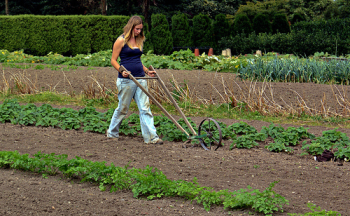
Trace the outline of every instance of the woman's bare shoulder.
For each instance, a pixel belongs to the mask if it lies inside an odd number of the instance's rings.
[[[122,34],[121,36],[119,36],[115,42],[115,43],[120,42],[118,43],[123,42],[124,42],[125,39],[124,38]]]
[[[120,37],[118,37],[114,44],[114,46],[122,46],[124,43],[124,39],[121,35]]]

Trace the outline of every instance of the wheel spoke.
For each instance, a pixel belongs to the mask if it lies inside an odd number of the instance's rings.
[[[210,133],[203,128],[201,131],[203,131],[207,133],[207,134]]]
[[[207,137],[200,138],[202,147],[206,150],[207,150],[211,149],[209,148],[216,145],[218,146],[214,149],[217,150],[221,145],[221,131],[220,126],[214,119],[208,118],[206,119],[205,119],[201,122],[199,127],[198,134],[202,134],[206,133],[207,135]],[[209,149],[205,148],[208,147]]]

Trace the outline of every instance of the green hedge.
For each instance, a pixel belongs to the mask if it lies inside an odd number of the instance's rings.
[[[339,20],[304,22],[299,22],[294,25],[291,33],[285,33],[269,34],[263,33],[257,34],[253,33],[248,35],[246,34],[240,34],[230,37],[222,38],[218,44],[221,49],[230,48],[233,54],[242,54],[253,53],[257,50],[261,50],[264,52],[269,52],[273,51],[281,53],[295,54],[305,56],[313,55],[316,52],[327,52],[334,55],[342,55],[350,53],[350,19]]]
[[[212,21],[209,17],[209,16],[203,14],[199,14],[199,15],[194,16],[192,20],[193,22],[193,36],[192,34],[193,45],[197,47],[203,47],[212,46],[214,41],[214,34],[212,25]]]
[[[152,14],[151,20],[152,28],[150,32],[149,37],[151,43],[154,50],[154,53],[160,55],[164,54],[167,55],[171,54],[173,46],[173,40],[171,32],[169,28],[169,25],[165,15],[161,14]]]
[[[299,22],[291,26],[292,27],[292,31],[301,31],[303,30],[307,32],[305,33],[311,34],[317,31],[320,31],[328,35],[336,35],[338,34],[344,38],[345,38],[349,37],[350,31],[350,18],[346,18],[348,19],[341,19],[321,20],[308,22],[304,21],[303,22]]]
[[[318,31],[313,34],[309,34],[305,31],[299,31],[301,32],[284,33],[270,34],[262,33],[258,35],[254,33],[249,35],[241,34],[231,37],[222,38],[218,43],[220,48],[230,48],[233,55],[254,53],[257,50],[261,50],[264,52],[276,52],[288,54],[294,54],[304,56],[312,55],[316,52],[327,52],[330,54],[344,55],[350,53],[350,38],[343,40],[337,40],[336,36],[328,35],[324,35],[322,31]]]
[[[88,16],[77,15],[73,16],[45,16],[23,15],[17,16],[0,16],[0,49],[5,49],[11,51],[23,49],[26,53],[36,55],[45,55],[51,52],[59,53],[65,55],[87,54],[104,50],[111,49],[113,43],[119,35],[123,33],[123,29],[129,18],[128,16],[102,16],[98,15]]]
[[[192,36],[192,30],[189,25],[189,21],[187,15],[183,13],[179,13],[172,16],[172,29],[173,45],[176,47],[190,47],[192,44],[191,38]]]

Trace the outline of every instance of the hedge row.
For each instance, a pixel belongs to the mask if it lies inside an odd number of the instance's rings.
[[[263,33],[257,34],[253,33],[248,35],[246,34],[238,34],[234,36],[222,38],[218,43],[218,47],[221,49],[230,48],[233,54],[238,54],[253,53],[257,50],[261,50],[264,52],[269,52],[273,51],[283,53],[295,54],[305,56],[313,55],[316,52],[327,52],[331,54],[341,55],[350,53],[350,19],[344,19],[340,20],[321,21],[305,22],[301,22],[294,25],[291,33],[283,33],[271,34]]]
[[[275,51],[282,53],[292,53],[300,55],[311,55],[317,52],[326,52],[337,55],[350,53],[350,19],[323,20],[308,22],[300,22],[293,25],[291,33],[279,33],[275,34],[267,33],[257,33],[245,34],[250,31],[222,37],[236,32],[230,28],[231,32],[221,31],[227,28],[228,22],[222,17],[217,16],[213,26],[211,20],[205,15],[198,15],[193,18],[193,28],[189,28],[189,21],[186,16],[177,15],[172,18],[179,21],[172,24],[172,33],[164,16],[159,14],[152,16],[152,33],[147,35],[147,25],[145,29],[146,36],[149,40],[145,42],[145,51],[152,49],[158,54],[171,54],[171,46],[213,46],[217,55],[222,49],[231,48],[233,54],[239,54],[252,53],[259,49],[265,52]],[[102,16],[98,15],[88,16],[79,15],[73,16],[48,16],[21,15],[17,16],[0,16],[0,48],[12,51],[23,49],[25,53],[36,55],[45,55],[51,52],[63,54],[67,56],[71,55],[91,53],[111,49],[113,43],[122,32],[129,18],[128,16]],[[234,26],[239,24],[238,19],[234,21]],[[246,28],[247,24],[243,24],[239,29]],[[162,20],[162,24],[158,25],[156,20]]]
[[[65,55],[71,55],[91,53],[103,50],[111,49],[113,43],[119,35],[123,33],[123,29],[129,18],[128,16],[99,16],[101,15],[87,16],[80,15],[72,16],[45,16],[23,15],[17,16],[0,16],[0,48],[12,51],[24,49],[25,52],[35,55],[45,55],[51,52],[56,52]]]

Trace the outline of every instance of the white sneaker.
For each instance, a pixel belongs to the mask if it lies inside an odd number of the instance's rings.
[[[114,137],[109,134],[108,130],[106,130],[106,137],[109,138],[118,140],[118,137]]]

